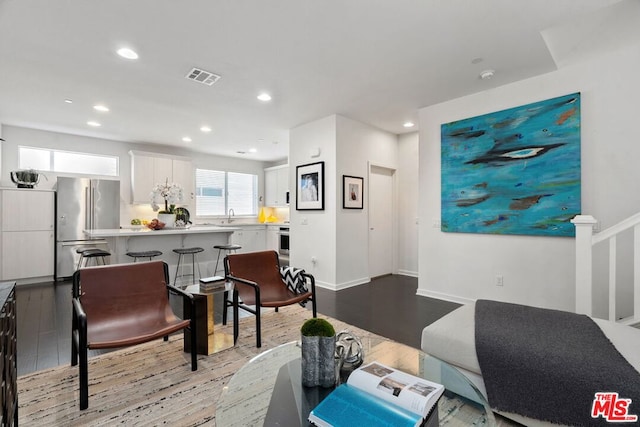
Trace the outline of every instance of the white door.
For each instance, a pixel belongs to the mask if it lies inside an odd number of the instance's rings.
[[[393,180],[394,170],[380,167],[372,166],[369,175],[369,277],[375,277],[393,273],[395,248],[394,243],[394,203]]]

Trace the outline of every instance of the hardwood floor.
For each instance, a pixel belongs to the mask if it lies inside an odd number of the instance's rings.
[[[369,283],[335,292],[320,288],[317,289],[318,307],[319,312],[416,348],[420,346],[421,331],[426,326],[459,306],[457,304],[416,295],[417,278],[397,275],[390,275],[374,279]],[[47,368],[70,363],[71,343],[71,282],[58,282],[17,287],[17,292],[18,376]],[[90,356],[99,353],[91,351]],[[217,313],[221,313],[221,309],[216,308]]]
[[[349,288],[335,292],[317,288],[318,310],[322,313],[391,339],[416,348],[420,347],[422,329],[458,307],[460,304],[415,295],[418,285],[417,278],[399,275],[389,275],[373,279],[370,283]]]

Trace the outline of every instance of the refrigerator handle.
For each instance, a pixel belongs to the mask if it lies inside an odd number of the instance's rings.
[[[91,200],[92,196],[90,186],[86,186],[85,189],[85,225],[87,229],[93,229],[93,217]]]
[[[89,186],[90,196],[89,206],[89,210],[91,217],[91,224],[90,229],[95,229],[97,221],[95,209],[95,194],[96,190],[94,184],[93,186],[93,182],[91,182]]]

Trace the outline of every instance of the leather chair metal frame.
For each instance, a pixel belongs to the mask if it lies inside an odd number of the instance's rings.
[[[317,311],[315,293],[315,280],[312,275],[304,273],[303,276],[309,288],[308,292],[300,294],[294,293],[288,289],[280,274],[279,258],[277,251],[260,251],[247,253],[229,254],[224,258],[225,274],[226,279],[234,282],[232,301],[228,301],[228,290],[224,294],[223,317],[223,324],[226,324],[228,308],[230,306],[234,307],[233,314],[234,345],[237,341],[239,333],[239,322],[238,310],[242,309],[254,315],[256,319],[256,337],[257,347],[261,347],[261,320],[260,311],[261,307],[272,307],[277,312],[279,307],[287,306],[309,300],[311,301],[313,317],[317,317]]]
[[[133,263],[88,267],[76,271],[73,276],[72,301],[73,306],[72,327],[72,343],[71,366],[77,365],[79,359],[79,378],[80,410],[88,408],[88,350],[126,347],[162,338],[167,342],[169,334],[185,329],[190,331],[191,345],[191,371],[197,371],[196,318],[182,319],[175,316],[169,304],[169,293],[181,296],[185,302],[191,305],[191,313],[195,313],[194,296],[170,285],[168,265],[160,260],[142,263]]]

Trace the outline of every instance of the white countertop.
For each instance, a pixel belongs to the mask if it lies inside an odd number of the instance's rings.
[[[85,235],[91,238],[122,237],[165,235],[183,235],[194,234],[217,233],[230,233],[241,229],[239,227],[223,226],[193,226],[189,228],[167,228],[159,230],[152,230],[146,227],[137,228],[107,229],[84,230]]]
[[[255,227],[278,226],[290,226],[290,222],[274,222],[256,223],[252,223],[234,222],[232,223],[208,224],[197,224],[194,226],[216,226],[228,228],[229,227],[237,227],[241,228],[246,227]]]

